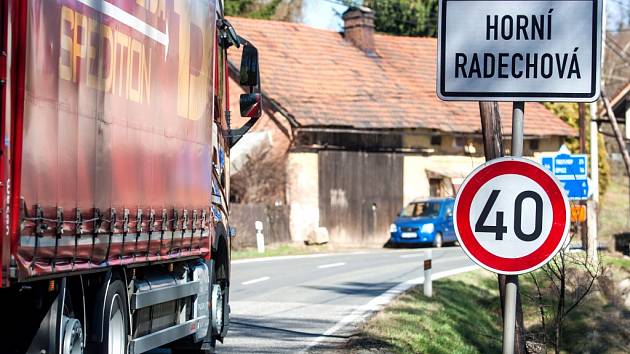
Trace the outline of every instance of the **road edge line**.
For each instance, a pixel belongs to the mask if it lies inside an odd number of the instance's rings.
[[[240,259],[231,261],[231,264],[238,264],[253,263],[269,261],[282,260],[292,259],[309,258],[314,258],[323,257],[327,256],[334,255],[334,253],[317,253],[319,254],[298,255],[276,256],[267,257],[263,257],[244,259]]]
[[[345,316],[321,335],[310,342],[300,353],[304,353],[323,342],[329,336],[334,334],[338,331],[349,325],[363,320],[370,315],[380,310],[395,298],[415,286],[423,283],[425,277],[418,277],[398,284],[371,300],[367,303],[354,310],[349,314]],[[434,280],[454,275],[468,272],[482,268],[477,265],[469,265],[471,266],[462,267],[436,273],[432,275],[432,279]]]
[[[231,264],[241,264],[263,262],[281,260],[324,257],[333,256],[353,255],[366,254],[379,253],[377,248],[374,250],[352,251],[346,252],[334,252],[320,253],[297,255],[275,256],[265,257],[247,258],[241,259],[231,260]],[[454,247],[450,248],[438,248],[432,247],[423,249],[423,251],[432,250],[440,250],[447,251],[459,249]],[[397,253],[414,252],[418,250],[402,249],[398,249],[396,250],[390,250],[387,252]]]

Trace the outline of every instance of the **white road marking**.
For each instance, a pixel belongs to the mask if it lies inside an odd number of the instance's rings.
[[[400,258],[407,258],[422,257],[425,255],[423,254],[404,254],[406,255],[401,255]]]
[[[334,325],[327,330],[320,336],[311,341],[300,353],[305,353],[322,342],[335,333],[348,325],[362,320],[371,314],[383,308],[385,305],[404,292],[415,286],[423,283],[425,277],[419,277],[398,284],[345,316]],[[436,273],[432,275],[432,280],[436,280],[445,277],[474,270],[481,269],[478,265],[473,265]]]
[[[452,260],[458,260],[463,258],[460,256],[452,256],[440,255],[438,256],[434,256],[431,258],[434,263],[437,262],[447,261]],[[401,255],[400,258],[406,259],[409,258],[415,258],[426,259],[426,254],[409,254],[405,255]]]
[[[240,283],[243,285],[248,285],[252,284],[257,283],[268,280],[271,278],[267,276],[268,277],[262,277],[254,279]]]
[[[370,254],[386,254],[407,253],[410,251],[403,249],[393,250],[382,251],[378,250],[372,251],[336,252],[338,253],[322,253],[302,255],[278,256],[241,259],[231,261],[231,264],[238,264],[253,263],[286,260],[310,258],[317,258],[335,256]],[[423,250],[437,250],[446,253],[461,251],[461,248],[457,247],[451,247],[447,248],[424,248]]]
[[[322,269],[336,267],[342,266],[346,264],[345,262],[340,262],[338,263],[334,263],[322,265],[318,266],[319,269]]]
[[[257,258],[243,259],[231,261],[231,264],[237,264],[252,263],[265,262],[281,260],[299,259],[306,258],[317,258],[337,255],[344,254],[324,253],[319,254],[301,255],[286,256],[282,256],[264,257]]]
[[[168,48],[169,39],[167,34],[150,25],[138,18],[118,7],[110,3],[99,0],[79,0],[79,2],[120,22],[153,39]]]

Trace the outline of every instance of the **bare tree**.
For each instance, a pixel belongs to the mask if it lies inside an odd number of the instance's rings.
[[[552,344],[555,353],[560,353],[564,323],[568,315],[579,306],[592,290],[595,283],[603,271],[602,262],[592,265],[589,261],[586,252],[573,252],[564,248],[546,265],[538,271],[529,273],[536,290],[535,297],[541,321],[543,342],[546,351],[547,344]]]
[[[303,0],[239,0],[235,1],[225,1],[225,11],[226,15],[261,19],[267,19],[291,22],[299,22],[302,17]]]
[[[284,197],[286,181],[286,155],[275,153],[269,146],[267,148],[256,150],[249,154],[245,163],[240,167],[238,171],[231,176],[230,187],[230,197],[231,201],[239,203],[255,203],[274,204],[279,201],[284,203]]]

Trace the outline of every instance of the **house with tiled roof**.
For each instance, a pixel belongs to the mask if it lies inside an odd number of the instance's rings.
[[[259,51],[265,114],[253,129],[266,137],[263,141],[287,159],[285,203],[290,206],[290,228],[293,241],[306,240],[315,230],[325,228],[333,242],[347,243],[387,241],[389,224],[404,204],[419,197],[452,195],[465,176],[475,167],[484,161],[478,103],[472,102],[442,102],[435,94],[436,38],[403,37],[374,33],[373,12],[364,8],[352,8],[343,15],[345,27],[342,33],[312,28],[303,24],[238,18],[229,19],[240,34],[256,45]],[[558,150],[568,136],[576,136],[576,131],[538,103],[527,103],[525,110],[525,155]],[[511,125],[509,103],[501,103],[500,108],[504,133],[509,136]],[[233,110],[237,111],[239,87],[232,81]],[[236,54],[228,58],[234,71],[239,67],[239,58]]]

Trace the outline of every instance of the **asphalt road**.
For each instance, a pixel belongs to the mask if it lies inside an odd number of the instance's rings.
[[[446,247],[439,249],[430,248],[397,250],[385,249],[376,249],[346,253],[322,254],[232,261],[231,316],[230,332],[224,344],[217,343],[216,353],[311,353],[326,352],[338,346],[356,333],[358,326],[368,315],[381,308],[398,295],[413,286],[422,283],[424,274],[422,266],[427,250],[432,252],[433,279],[472,270],[477,268],[459,247]],[[157,348],[149,354],[169,354],[170,350]]]
[[[233,262],[231,298],[232,318],[229,336],[222,345],[218,342],[217,353],[279,353],[318,352],[337,345],[356,332],[357,326],[367,315],[377,310],[406,289],[422,282],[422,262],[427,251],[431,250],[433,257],[433,274],[439,277],[471,269],[472,263],[459,247],[447,247],[441,249],[370,250],[359,252],[277,258],[260,260],[243,260]]]

